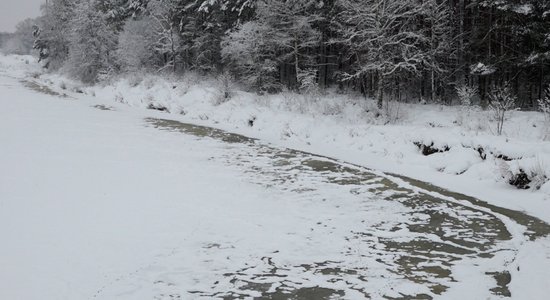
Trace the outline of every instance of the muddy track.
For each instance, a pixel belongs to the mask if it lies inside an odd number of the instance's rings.
[[[254,139],[212,128],[161,119],[145,119],[148,125],[165,131],[180,132],[200,138],[211,138],[225,143],[227,150],[223,156],[212,158],[243,171],[247,180],[281,193],[293,193],[315,206],[332,202],[317,191],[332,189],[335,195],[346,195],[346,199],[354,199],[348,204],[356,209],[346,217],[354,220],[357,226],[337,231],[341,202],[334,206],[334,216],[326,215],[312,227],[311,232],[320,231],[325,234],[311,236],[313,242],[318,238],[340,238],[346,240],[350,247],[322,261],[308,261],[295,265],[279,262],[276,254],[267,253],[255,263],[232,272],[225,272],[211,291],[191,291],[195,296],[237,299],[260,293],[262,299],[331,299],[346,298],[346,291],[356,291],[365,297],[396,299],[431,299],[441,295],[457,280],[453,274],[454,266],[474,261],[478,265],[480,260],[489,262],[504,254],[504,260],[511,264],[515,256],[515,247],[525,241],[548,235],[550,231],[550,225],[523,213],[498,207],[479,200],[406,177],[380,173],[355,165],[301,151],[272,147]],[[485,272],[496,279],[493,294],[504,297],[511,295],[507,287],[509,274],[505,263],[498,272]],[[425,294],[406,294],[401,287],[409,284],[424,287]],[[383,221],[371,224],[367,217],[377,210],[386,215]],[[386,282],[386,289],[372,290],[370,282],[382,279]],[[399,209],[388,209],[387,203],[399,204]],[[313,279],[321,285],[308,286]],[[341,289],[327,287],[332,285],[346,287]]]

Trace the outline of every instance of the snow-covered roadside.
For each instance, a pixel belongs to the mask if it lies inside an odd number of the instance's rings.
[[[537,190],[518,190],[507,183],[505,177],[522,169],[528,173],[535,172],[550,179],[550,142],[542,139],[546,132],[544,116],[536,112],[514,112],[504,125],[505,135],[500,137],[493,135],[494,127],[488,112],[470,112],[467,123],[460,126],[455,123],[460,117],[459,108],[435,105],[401,104],[399,108],[400,119],[394,124],[381,125],[382,120],[373,118],[373,103],[357,98],[334,94],[314,100],[290,93],[260,96],[243,92],[235,92],[231,99],[220,104],[221,93],[217,82],[192,76],[171,79],[147,75],[132,75],[101,86],[85,87],[60,75],[45,74],[32,78],[62,94],[79,97],[81,93],[92,95],[107,104],[120,103],[143,108],[167,110],[166,117],[192,123],[211,126],[261,139],[277,145],[333,157],[386,172],[401,174],[469,195],[497,205],[516,210],[523,210],[550,223],[550,181]],[[22,62],[33,59],[28,57],[2,57],[1,63],[14,70],[13,76],[27,76],[20,70],[37,68],[35,64],[25,65]],[[450,151],[423,157],[415,142],[440,148],[449,147]],[[509,161],[497,158],[500,154],[515,160]],[[483,149],[486,159],[482,159],[478,149]]]

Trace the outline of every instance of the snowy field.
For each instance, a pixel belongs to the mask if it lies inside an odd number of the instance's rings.
[[[195,80],[180,81],[147,77],[121,80],[105,87],[83,87],[60,76],[42,75],[31,57],[0,57],[0,255],[0,299],[231,299],[259,297],[270,299],[353,299],[376,298],[499,299],[510,295],[514,299],[544,299],[550,282],[550,247],[549,226],[528,215],[550,222],[550,185],[546,183],[538,190],[515,190],[502,179],[503,170],[536,168],[549,172],[550,142],[542,142],[543,130],[530,130],[531,136],[522,135],[525,126],[543,128],[543,117],[537,113],[516,112],[505,126],[506,137],[494,137],[481,112],[470,128],[454,124],[458,111],[438,106],[412,106],[398,124],[382,125],[366,121],[367,108],[347,99],[322,100],[321,105],[292,95],[260,97],[238,92],[231,101],[217,105],[219,91]],[[484,200],[493,205],[391,176],[379,171],[401,174]],[[433,143],[452,148],[447,152],[424,157],[413,142]],[[484,160],[468,145],[519,159],[504,162],[490,155]],[[260,139],[255,139],[179,122],[210,126]],[[323,117],[313,117],[312,108],[324,111]],[[309,153],[334,157],[353,165]],[[528,212],[527,215],[491,205]],[[169,113],[144,108],[167,109]]]

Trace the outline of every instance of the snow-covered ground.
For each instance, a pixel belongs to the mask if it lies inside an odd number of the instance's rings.
[[[391,120],[398,115],[399,120],[386,125],[387,118],[375,118],[375,106],[371,101],[335,94],[315,99],[290,93],[260,96],[236,91],[230,101],[219,104],[222,93],[216,81],[202,79],[195,75],[173,78],[135,74],[102,86],[86,87],[60,75],[44,74],[32,79],[62,94],[80,97],[80,92],[94,96],[109,104],[120,103],[135,107],[165,109],[170,113],[168,117],[197,124],[207,125],[261,139],[277,145],[321,154],[382,171],[405,175],[472,196],[507,208],[525,211],[550,223],[550,126],[550,120],[545,120],[543,113],[514,111],[505,122],[503,136],[496,136],[491,112],[475,110],[461,112],[461,108],[438,105],[401,104],[390,109]],[[2,57],[3,68],[11,68],[13,73],[28,77],[29,69],[39,74],[31,57]],[[516,174],[522,169],[536,180],[530,186],[540,186],[540,189],[518,190],[507,182],[511,175]],[[448,147],[451,151],[424,156],[414,143],[432,144],[440,149]],[[22,60],[31,60],[30,65],[23,65]],[[483,149],[483,160],[477,149]],[[512,159],[506,162],[500,156]]]
[[[374,169],[407,175],[476,197],[496,205],[521,210],[550,222],[549,183],[537,191],[518,191],[501,180],[503,163],[526,169],[532,164],[548,173],[550,144],[541,141],[543,118],[540,114],[518,112],[505,124],[506,138],[491,135],[482,113],[475,113],[473,130],[453,124],[458,112],[448,107],[411,105],[398,125],[377,125],[369,120],[368,105],[356,103],[342,96],[311,103],[294,95],[265,96],[237,93],[232,100],[216,106],[219,91],[195,80],[147,78],[120,81],[104,87],[83,87],[60,76],[39,74],[40,70],[31,57],[0,57],[0,299],[207,299],[230,295],[260,296],[259,291],[297,290],[322,297],[345,292],[345,299],[377,298],[424,294],[437,297],[445,286],[441,299],[486,299],[502,297],[489,291],[497,285],[490,273],[511,273],[512,281],[508,286],[514,299],[543,299],[550,284],[550,240],[546,237],[529,242],[525,227],[509,214],[423,190],[386,175],[285,148],[290,147],[337,158]],[[232,143],[176,132],[190,129],[160,118],[207,125],[261,139]],[[450,146],[449,152],[423,157],[413,142]],[[504,162],[489,155],[484,161],[476,151],[463,146],[478,147],[521,160]],[[140,109],[150,107],[166,107],[171,113]],[[441,248],[426,248],[425,242]]]

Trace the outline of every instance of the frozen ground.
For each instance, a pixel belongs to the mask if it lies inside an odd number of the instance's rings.
[[[77,92],[73,82],[50,76],[31,78],[27,72],[39,70],[16,57],[0,58],[0,239],[0,299],[198,299],[252,297],[319,299],[340,296],[344,299],[422,297],[449,299],[497,299],[510,295],[515,299],[544,299],[550,280],[550,244],[547,225],[523,214],[481,203],[466,197],[312,154],[280,147],[285,146],[336,156],[344,160],[436,182],[463,193],[476,195],[494,204],[526,210],[548,221],[547,186],[538,192],[512,190],[494,176],[484,180],[434,171],[433,158],[421,156],[409,141],[424,135],[458,139],[460,129],[431,128],[420,122],[395,126],[361,125],[337,115],[317,118],[287,110],[272,110],[274,104],[241,96],[249,104],[240,107],[237,100],[214,107],[211,102],[216,92],[189,86],[187,93],[160,81],[151,86],[90,88]],[[532,137],[508,143],[515,145],[525,143],[536,150],[515,149],[522,155],[530,150],[543,161],[548,146]],[[146,101],[165,98],[161,104],[174,112],[186,110],[185,116],[132,108],[152,104]],[[211,125],[262,138],[263,142],[203,127],[187,125],[176,120]],[[488,162],[474,162],[481,171],[469,173],[482,174]],[[488,146],[500,143],[488,141],[489,135],[479,133]],[[355,148],[366,142],[378,142],[371,147]],[[530,115],[523,120],[539,122]],[[247,122],[256,117],[252,128]]]

